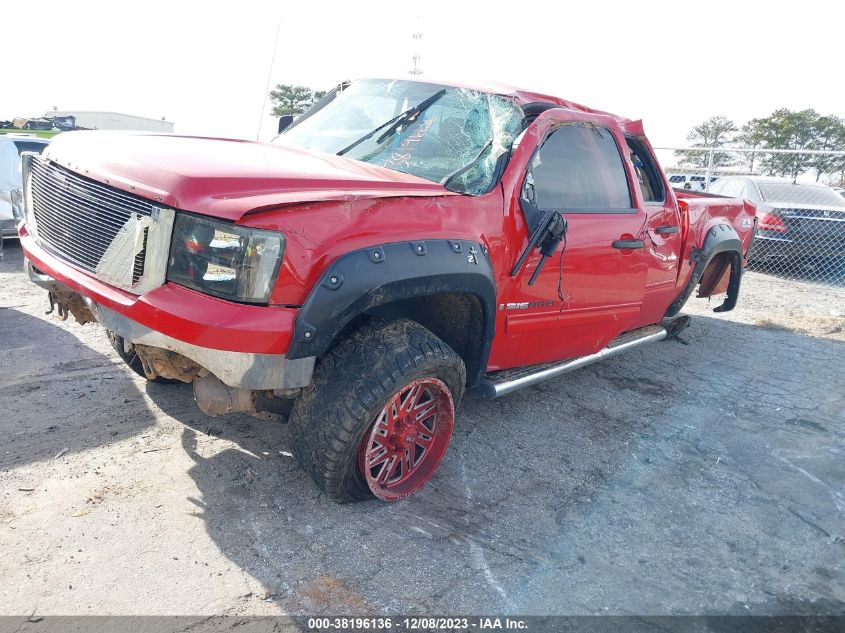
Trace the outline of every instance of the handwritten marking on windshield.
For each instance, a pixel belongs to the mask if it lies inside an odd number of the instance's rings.
[[[406,150],[405,152],[393,152],[389,158],[384,161],[384,167],[393,168],[403,167],[409,170],[410,166],[410,161],[417,146],[413,144],[418,142],[425,137],[434,122],[433,118],[418,123],[412,133],[405,139],[400,142],[400,147]]]

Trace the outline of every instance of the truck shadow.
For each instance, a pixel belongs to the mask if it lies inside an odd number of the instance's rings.
[[[59,325],[31,315],[11,305],[15,298],[6,294],[0,304],[0,436],[0,470],[104,445],[135,435],[153,424],[153,419],[139,395],[138,386],[115,359],[96,352]]]
[[[43,293],[32,285],[23,274],[23,254],[18,240],[5,240],[4,260],[0,264],[0,447],[0,469],[6,469],[103,445],[136,435],[154,423],[139,392],[137,384],[116,359],[93,350],[51,317],[34,316],[47,308]]]
[[[591,613],[603,605],[622,613],[713,613],[759,585],[784,599],[803,586],[810,596],[841,605],[831,593],[832,578],[842,578],[841,542],[845,499],[834,493],[845,486],[845,476],[837,465],[845,438],[845,372],[840,361],[845,343],[755,327],[712,317],[696,317],[683,345],[676,341],[657,344],[494,402],[469,397],[463,403],[450,452],[434,481],[414,497],[390,506],[373,501],[340,507],[323,496],[291,458],[286,425],[239,416],[210,421],[169,400],[161,405],[185,424],[181,444],[194,463],[189,472],[202,496],[193,500],[211,538],[229,559],[261,583],[266,593],[247,599],[272,602],[289,613],[457,612],[464,613]],[[758,602],[758,613],[768,613],[766,595],[747,598]]]

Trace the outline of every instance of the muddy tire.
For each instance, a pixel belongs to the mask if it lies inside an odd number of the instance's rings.
[[[463,361],[450,347],[424,327],[408,319],[370,324],[359,329],[318,361],[311,385],[302,391],[295,404],[289,422],[293,452],[300,465],[329,497],[338,502],[349,502],[377,497],[387,501],[400,500],[422,488],[440,465],[451,438],[456,408],[464,392],[466,373]]]
[[[172,384],[180,381],[158,377],[151,380],[145,375],[141,361],[134,350],[125,351],[124,344],[124,339],[113,331],[106,330],[107,336],[112,346],[120,357],[129,367],[135,373],[149,381],[161,384]]]

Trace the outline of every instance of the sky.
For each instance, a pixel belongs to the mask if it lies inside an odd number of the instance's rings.
[[[41,0],[36,19],[6,24],[0,43],[4,80],[0,86],[0,119],[40,115],[52,109],[114,111],[174,121],[176,133],[268,140],[277,126],[265,97],[267,84],[294,83],[327,90],[345,78],[406,76],[417,52],[424,76],[468,81],[490,80],[551,94],[634,119],[641,118],[654,146],[683,146],[689,128],[712,115],[725,115],[740,124],[780,107],[808,108],[845,117],[842,38],[845,4],[835,1],[771,2],[711,0],[694,2],[632,1],[530,2],[508,1],[348,2],[241,0],[237,2],[188,1],[56,2]]]

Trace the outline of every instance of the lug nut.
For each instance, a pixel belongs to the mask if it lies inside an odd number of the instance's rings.
[[[304,333],[304,337],[307,339],[310,339],[312,335],[313,334],[309,331],[308,331]]]
[[[330,279],[330,283],[333,284],[333,285],[338,283],[338,277],[336,276],[331,276]]]

